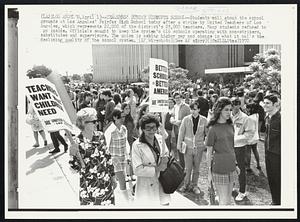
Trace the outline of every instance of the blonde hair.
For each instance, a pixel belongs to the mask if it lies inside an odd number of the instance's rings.
[[[92,119],[92,117],[97,116],[97,112],[96,109],[92,108],[87,107],[89,108],[84,108],[82,109],[77,112],[76,125],[80,130],[84,130],[85,125],[85,121],[88,121]]]

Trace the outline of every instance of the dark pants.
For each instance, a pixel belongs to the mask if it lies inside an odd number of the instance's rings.
[[[258,167],[260,167],[259,159],[259,155],[257,149],[257,143],[255,144],[247,145],[246,150],[246,161],[245,159],[246,163],[245,162],[246,166],[246,169],[250,169],[251,161],[251,149],[253,153],[256,160],[257,166]]]
[[[241,193],[245,193],[246,187],[246,183],[245,162],[245,158],[246,146],[242,146],[244,147],[236,147],[234,148],[237,162],[238,166],[240,170],[239,179],[239,190]]]
[[[55,149],[59,149],[59,142],[65,146],[68,146],[64,139],[60,134],[59,131],[55,131],[57,132],[50,132],[50,136],[54,147]]]
[[[265,155],[266,169],[268,180],[272,198],[272,201],[274,205],[280,205],[281,203],[281,159],[280,155],[269,152],[266,152]]]
[[[179,157],[179,161],[180,163],[183,168],[184,170],[185,168],[184,154],[180,152],[177,151]],[[174,132],[175,136],[176,146],[177,147],[178,140],[179,128],[178,126],[174,126]]]

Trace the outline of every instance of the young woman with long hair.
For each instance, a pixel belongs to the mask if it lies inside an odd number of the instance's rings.
[[[214,105],[213,110],[213,115],[208,124],[209,129],[208,134],[206,139],[207,153],[208,175],[208,179],[209,185],[212,180],[215,185],[217,192],[219,196],[219,205],[231,205],[231,196],[234,182],[236,181],[238,176],[239,170],[236,164],[236,159],[234,149],[234,129],[231,118],[230,119],[231,114],[232,106],[230,99],[226,97],[220,97]]]

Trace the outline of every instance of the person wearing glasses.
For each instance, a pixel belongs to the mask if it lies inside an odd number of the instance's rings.
[[[97,117],[97,111],[93,108],[82,108],[77,114],[76,125],[81,131],[70,148],[71,160],[69,161],[71,168],[80,173],[80,182],[79,197],[81,205],[97,205],[110,206],[115,204],[115,201],[113,191],[116,185],[114,174],[114,168],[111,161],[111,156],[108,149],[106,148],[105,139],[103,133],[99,131],[96,131]],[[84,164],[83,166],[78,158],[78,152],[81,154]]]
[[[122,116],[122,111],[118,109],[114,109],[111,114],[112,118],[112,122],[106,130],[104,134],[107,144],[110,153],[112,157],[112,162],[114,166],[114,171],[116,176],[119,183],[121,193],[125,201],[128,202],[129,200],[128,190],[126,188],[126,166],[130,161],[130,146],[128,142],[127,133],[127,129],[123,124],[125,117],[125,115]]]
[[[200,110],[199,103],[195,102],[190,105],[191,114],[183,118],[179,131],[178,141],[177,146],[178,151],[182,148],[182,144],[185,144],[186,148],[184,155],[186,169],[186,174],[183,185],[180,189],[181,193],[190,190],[196,194],[200,194],[201,190],[198,186],[199,170],[203,152],[206,148],[204,144],[204,139],[207,134],[207,119],[203,116],[199,114]],[[192,182],[191,179],[191,173],[192,175]]]
[[[235,199],[237,201],[242,201],[247,196],[246,189],[246,149],[249,142],[254,137],[255,131],[255,122],[250,119],[241,109],[241,100],[237,97],[233,97],[232,100],[233,109],[232,112],[232,119],[234,127],[235,134],[234,135],[234,148],[238,166],[240,170],[239,181],[239,192]]]
[[[280,109],[279,104],[279,100],[277,96],[273,94],[270,94],[264,97],[264,109],[267,115],[265,121],[266,127],[265,150],[265,156],[266,170],[270,188],[272,199],[272,205],[281,205],[281,115],[279,109]]]
[[[135,192],[135,201],[138,206],[152,206],[169,205],[170,201],[170,194],[165,194],[161,185],[158,178],[159,178],[160,172],[165,170],[167,166],[169,152],[164,140],[162,136],[157,133],[160,124],[158,117],[153,114],[149,113],[143,116],[140,120],[139,124],[141,128],[142,132],[139,138],[133,143],[132,148],[132,164],[134,173],[137,178]]]
[[[212,180],[215,185],[219,198],[219,205],[231,205],[231,198],[233,187],[233,185],[237,179],[239,173],[239,169],[236,163],[236,158],[234,150],[234,127],[232,123],[231,116],[232,104],[230,99],[226,97],[220,97],[213,107],[213,114],[208,124],[208,134],[206,139],[207,153],[208,177],[208,185]]]

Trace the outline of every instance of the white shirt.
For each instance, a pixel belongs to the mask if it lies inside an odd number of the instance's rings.
[[[182,103],[178,104],[180,105],[175,104],[174,109],[174,113],[175,117],[174,117],[176,121],[179,120],[179,110]]]

